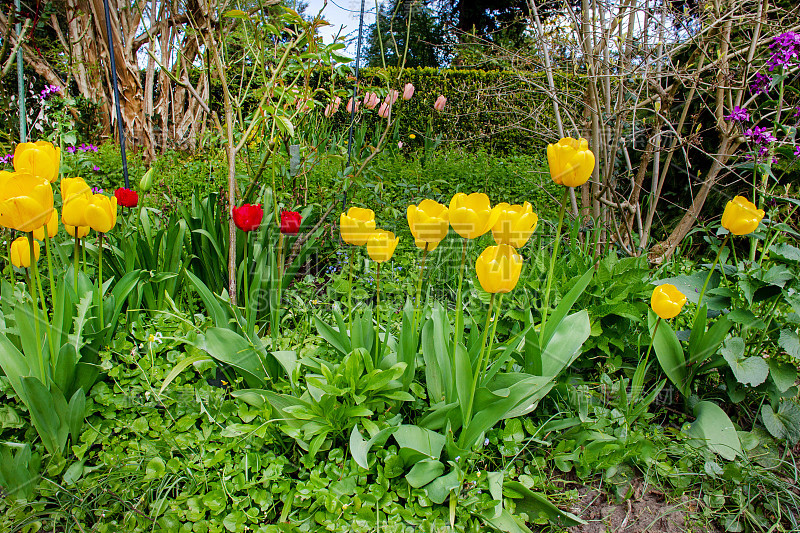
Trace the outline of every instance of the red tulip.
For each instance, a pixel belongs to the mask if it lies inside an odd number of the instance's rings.
[[[233,207],[232,214],[234,222],[238,228],[246,232],[253,231],[259,227],[263,218],[263,210],[260,204],[245,204],[240,207]]]
[[[280,228],[280,232],[284,234],[293,235],[298,233],[302,220],[300,213],[293,211],[287,211],[285,210],[281,212]]]
[[[115,190],[114,195],[116,197],[118,205],[122,207],[134,207],[138,205],[139,198],[137,192],[126,188],[119,188]]]

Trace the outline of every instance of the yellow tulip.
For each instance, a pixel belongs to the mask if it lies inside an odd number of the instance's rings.
[[[518,283],[523,263],[522,258],[513,247],[506,244],[488,247],[481,253],[476,262],[476,270],[479,282],[485,291],[491,293],[506,293],[511,291]]]
[[[392,232],[381,230],[376,230],[370,235],[366,244],[368,253],[371,259],[379,263],[390,260],[399,241]]]
[[[551,177],[556,184],[572,187],[577,187],[585,183],[591,175],[595,165],[595,156],[588,147],[588,141],[582,138],[577,140],[568,137],[562,139],[556,144],[547,144],[547,156]]]
[[[490,201],[487,195],[483,193],[474,193],[467,195],[463,193],[457,193],[451,200],[449,208],[449,217],[451,226],[461,236],[467,239],[475,239],[490,230],[496,221],[498,213],[490,207]]]
[[[721,222],[721,225],[731,233],[738,236],[750,234],[755,231],[758,227],[765,214],[763,210],[759,209],[745,197],[740,196],[736,196],[733,200],[728,202],[724,210]]]
[[[65,224],[65,231],[71,236],[75,238],[82,238],[86,236],[89,232],[91,228],[88,226],[72,226]],[[77,235],[75,234],[77,229]]]
[[[52,143],[45,141],[38,141],[34,143],[21,143],[16,146],[13,161],[13,165],[16,172],[27,172],[39,178],[46,179],[52,184],[58,178],[60,162],[60,148],[54,147]]]
[[[109,197],[102,194],[94,194],[86,207],[85,219],[87,225],[99,233],[106,233],[112,229],[116,223],[117,217],[117,201],[116,197]]]
[[[369,236],[375,229],[374,212],[370,209],[351,207],[346,214],[342,213],[340,216],[340,231],[342,238],[346,243],[358,246],[366,244]]]
[[[686,296],[682,293],[672,284],[663,284],[656,287],[652,293],[651,302],[651,307],[658,316],[663,319],[671,319],[678,315],[686,302]]]
[[[61,215],[64,226],[86,226],[85,215],[87,206],[92,196],[91,188],[86,183],[83,178],[77,177],[75,178],[65,178],[61,180],[62,211]]]
[[[420,248],[429,251],[434,250],[438,245],[447,235],[449,228],[449,217],[448,208],[434,200],[423,199],[418,206],[409,205],[407,209],[407,218],[410,229],[415,239],[415,245]]]
[[[20,173],[0,172],[0,225],[27,233],[43,226],[49,219],[53,210],[53,194],[51,185],[46,179],[36,177],[28,173]]]
[[[532,211],[532,205],[526,201],[523,205],[502,203],[497,205],[494,210],[497,212],[497,219],[492,228],[493,238],[497,244],[506,244],[516,248],[520,248],[525,245],[536,228],[538,223],[538,215]]]
[[[46,224],[39,228],[34,231],[34,238],[40,240],[45,240],[45,227],[47,230],[47,236],[52,239],[56,234],[58,230],[58,212],[54,209],[49,219]]]
[[[11,247],[11,261],[13,265],[19,268],[27,268],[31,266],[30,253],[30,244],[27,237],[19,237],[13,241]],[[34,255],[37,262],[40,256],[40,247],[39,242],[34,240]]]

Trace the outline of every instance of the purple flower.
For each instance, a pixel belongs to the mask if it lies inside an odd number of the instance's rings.
[[[74,154],[76,151],[76,147],[74,146],[70,146],[66,148],[66,152]]]
[[[93,193],[96,194],[101,194],[104,192],[103,189],[95,187],[93,187],[92,190]]]
[[[787,32],[775,37],[770,47],[771,55],[767,62],[770,73],[777,67],[791,67],[795,65],[797,60],[800,55],[800,34],[793,32]]]
[[[0,157],[0,163],[7,164],[12,162],[14,155],[9,153],[2,157]]]
[[[756,73],[753,81],[750,86],[750,91],[754,94],[767,93],[771,82],[771,78],[761,73]]]
[[[775,136],[765,127],[757,127],[747,129],[744,132],[744,136],[749,138],[754,144],[764,147],[777,140]]]
[[[43,100],[48,100],[51,96],[61,94],[61,87],[54,85],[47,85],[40,93],[40,98]]]
[[[796,156],[800,156],[800,145],[796,145],[795,148],[794,155]]]
[[[744,108],[738,106],[734,106],[732,112],[728,115],[723,117],[725,120],[729,121],[742,122],[747,122],[750,118],[749,112]]]
[[[92,170],[96,172],[99,172],[101,170],[100,167],[99,167],[95,165]]]

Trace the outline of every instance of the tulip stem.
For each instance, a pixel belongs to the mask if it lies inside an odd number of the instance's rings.
[[[29,290],[32,302],[34,318],[35,332],[35,339],[37,352],[39,356],[39,362],[41,374],[41,382],[47,383],[45,377],[44,356],[43,358],[40,334],[40,327],[38,313],[38,307],[36,287],[35,283],[36,279],[36,259],[34,245],[34,239],[32,231],[27,233],[29,245],[29,261],[28,272]]]
[[[282,304],[282,290],[283,278],[284,256],[284,236],[282,233],[279,235],[277,267],[278,272],[277,291],[277,304],[278,308],[274,311],[273,320],[274,323],[272,329],[274,332],[274,336],[275,342],[273,343],[276,347],[279,330],[280,311]]]
[[[248,317],[250,311],[249,302],[249,284],[248,280],[249,274],[248,253],[249,241],[249,232],[245,232],[245,236],[243,258],[243,264],[244,268],[243,271],[244,297],[245,313],[245,317]]]
[[[53,275],[52,260],[50,245],[50,236],[45,225],[44,231],[45,239],[45,243],[46,253],[48,265],[48,277],[50,286],[51,300],[51,305],[55,306],[55,287]]]
[[[98,236],[98,290],[96,296],[97,300],[99,323],[98,331],[102,330],[104,326],[103,293],[102,295],[103,287],[103,233],[99,231]]]
[[[352,281],[353,273],[353,264],[354,260],[353,256],[356,250],[352,250],[351,253],[348,253],[348,268],[349,272],[348,276],[349,282],[347,302],[348,312],[348,330],[352,332],[352,291],[353,285]]]
[[[637,369],[634,373],[633,379],[631,383],[631,400],[633,404],[639,397],[649,361],[649,356],[653,346],[656,333],[661,322],[663,320],[659,315],[652,333],[650,343],[644,359],[637,368]],[[641,373],[639,372],[639,368],[641,368]]]
[[[464,275],[467,245],[467,239],[463,239],[462,248],[462,254],[457,291],[455,325],[454,348],[454,354],[457,345],[461,342],[463,335],[463,314],[462,291],[462,287]]]
[[[542,316],[540,328],[540,335],[539,337],[540,347],[542,347],[544,342],[544,332],[549,306],[549,299],[555,261],[559,249],[561,232],[565,213],[565,209],[569,194],[569,188],[565,187],[559,212],[559,218],[556,231],[552,254],[549,266],[542,310]]]
[[[466,415],[462,424],[462,436],[466,433],[465,431],[471,419],[475,395],[483,365],[483,360],[485,352],[486,344],[496,293],[492,293],[490,299],[483,335],[481,349],[477,364],[474,369],[474,373],[472,386],[469,401],[467,405]]]
[[[380,291],[380,271],[381,263],[377,262],[376,281],[376,327],[375,325],[376,333],[376,350],[374,360],[375,367],[377,367],[380,355]]]
[[[426,242],[424,247],[422,256],[420,264],[420,272],[416,291],[415,308],[415,312],[414,319],[415,331],[419,319],[418,315],[421,308],[420,302],[421,298],[421,293],[424,271],[425,264],[428,251],[428,243]]]
[[[8,229],[9,230],[3,232],[6,237],[7,247],[8,266],[10,273],[10,278],[13,287],[16,284],[14,266],[11,260],[12,255],[11,252],[12,236],[13,238],[12,230]]]
[[[488,371],[490,357],[493,346],[497,324],[499,320],[499,315],[502,305],[504,294],[505,293],[501,293],[498,302],[495,312],[495,316],[493,321],[491,334],[489,338],[489,343],[487,353],[486,367],[483,372],[484,376]]]
[[[78,268],[80,249],[80,239],[77,235],[78,231],[78,226],[75,229],[76,237],[75,235],[74,250],[73,266],[74,274],[74,286],[77,297],[78,289]]]
[[[701,307],[703,298],[710,280],[714,272],[722,251],[725,247],[729,240],[731,235],[729,232],[724,239],[721,245],[718,250],[715,258],[713,262],[709,273],[705,281],[701,291],[699,297],[695,314],[695,320]]]

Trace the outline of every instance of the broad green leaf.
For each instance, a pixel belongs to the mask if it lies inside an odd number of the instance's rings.
[[[591,326],[587,310],[583,310],[563,318],[554,329],[544,347],[542,359],[542,375],[554,377],[571,364],[579,356],[582,345],[589,337],[591,330]]]
[[[163,393],[167,386],[184,370],[191,365],[201,362],[209,361],[213,360],[204,354],[195,354],[184,359],[178,362],[172,370],[166,376],[159,391],[159,394]]]
[[[732,460],[742,455],[741,445],[735,428],[728,416],[720,407],[710,401],[701,401],[694,408],[696,419],[688,428],[687,434],[697,441],[699,445],[703,445],[727,460]]]
[[[540,342],[542,346],[547,346],[555,333],[559,328],[562,321],[567,315],[576,301],[583,293],[590,282],[594,273],[594,267],[590,267],[575,283],[568,293],[564,296],[548,319]]]
[[[437,478],[427,485],[424,488],[429,498],[435,503],[441,505],[445,501],[452,491],[456,490],[459,486],[458,474],[456,470],[452,470],[451,472],[443,476]]]
[[[761,409],[762,421],[769,432],[772,436],[778,439],[786,439],[793,447],[800,439],[800,408],[792,401],[785,400],[781,402],[777,412],[774,412],[770,404],[766,402]]]
[[[231,330],[217,327],[208,328],[205,335],[200,335],[194,343],[196,347],[206,352],[218,361],[232,366],[244,376],[250,387],[264,386],[270,377],[259,354],[245,338]]]
[[[677,338],[668,321],[664,320],[660,320],[658,327],[653,338],[653,347],[660,365],[669,379],[680,390],[684,396],[689,396],[689,384],[686,382],[687,378],[687,372],[683,350]],[[658,319],[652,309],[649,313],[649,321],[651,334],[652,336]]]
[[[444,471],[444,464],[437,460],[433,459],[424,459],[417,462],[405,476],[410,486],[417,488],[424,486],[440,476]]]
[[[779,362],[771,358],[769,361],[770,374],[774,383],[780,392],[785,392],[794,385],[797,379],[797,369],[793,364]]]
[[[350,443],[350,451],[353,458],[358,465],[365,469],[369,468],[367,456],[372,446],[377,445],[383,445],[389,436],[396,431],[399,427],[392,427],[386,428],[380,431],[368,440],[364,440],[358,429],[356,424],[351,432],[349,443]]]
[[[504,484],[504,491],[508,497],[514,500],[516,510],[527,514],[531,520],[541,516],[545,516],[552,522],[557,523],[563,527],[569,527],[587,524],[586,522],[570,513],[563,511],[554,505],[542,494],[533,492],[517,481],[506,481]]]
[[[472,398],[473,376],[473,372],[472,365],[467,352],[463,345],[459,343],[455,345],[455,358],[454,365],[456,392],[458,400],[460,405],[462,417],[462,425],[466,424],[467,415],[466,411]]]
[[[439,433],[413,425],[401,425],[392,433],[400,448],[400,456],[404,459],[406,466],[411,465],[423,459],[439,459],[440,455],[445,443],[445,437]]]
[[[745,344],[743,339],[739,337],[732,337],[725,341],[721,350],[722,355],[729,365],[736,379],[741,383],[755,387],[764,382],[769,374],[769,365],[760,357],[755,356],[747,357],[744,356],[745,348]]]
[[[797,332],[789,329],[781,329],[780,331],[778,343],[786,352],[796,360],[800,360],[800,339]]]

